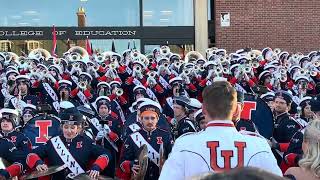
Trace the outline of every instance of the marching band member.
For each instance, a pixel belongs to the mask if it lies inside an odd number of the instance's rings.
[[[188,97],[179,95],[181,96],[179,96],[174,98],[174,102],[173,106],[174,110],[174,116],[177,122],[176,128],[174,134],[175,134],[175,138],[177,138],[182,135],[189,132],[196,132],[196,129],[192,121],[188,118],[189,108],[190,99]]]
[[[199,131],[205,130],[207,122],[205,119],[205,118],[202,112],[202,109],[198,110],[194,115],[194,118],[197,123]]]
[[[275,94],[274,105],[275,121],[275,124],[273,134],[273,138],[269,142],[270,146],[276,151],[275,155],[277,159],[279,164],[280,164],[282,158],[283,152],[286,152],[291,138],[302,126],[293,118],[289,116],[289,111],[291,107],[292,99],[291,95],[284,91],[280,91]]]
[[[34,168],[38,171],[44,171],[48,169],[48,166],[44,163],[42,159],[47,158],[49,166],[60,165],[64,164],[68,167],[64,170],[66,171],[61,171],[52,175],[52,179],[66,179],[66,177],[74,177],[80,174],[86,173],[88,169],[88,173],[91,178],[98,178],[100,172],[104,170],[113,159],[109,151],[101,147],[102,146],[95,145],[93,141],[87,137],[79,134],[82,130],[80,127],[83,122],[83,118],[79,111],[75,108],[70,108],[59,114],[62,123],[62,127],[63,135],[53,137],[45,144],[40,146],[32,151],[27,157],[27,164],[30,168]],[[93,164],[89,165],[91,160],[95,160]]]
[[[146,101],[139,105],[140,113],[140,117],[142,124],[142,128],[139,130],[129,135],[124,144],[123,149],[120,167],[122,172],[128,174],[132,174],[133,178],[137,174],[142,167],[138,166],[136,161],[137,157],[136,155],[139,149],[143,144],[147,145],[149,151],[148,156],[149,161],[147,170],[146,175],[143,179],[158,179],[159,175],[159,171],[160,161],[159,150],[162,143],[163,145],[165,159],[171,151],[171,147],[173,142],[170,132],[164,130],[157,127],[157,123],[159,119],[160,110],[161,108],[158,103],[150,101]]]
[[[6,160],[10,163],[14,163],[8,167],[4,169],[0,169],[0,179],[8,179],[21,175],[26,168],[26,160],[25,162],[26,156],[26,152],[18,150],[17,149],[15,145],[7,139],[1,137],[0,140],[0,157]]]
[[[118,120],[112,117],[111,112],[111,103],[109,98],[105,96],[101,96],[97,98],[96,103],[97,110],[98,114],[95,118],[90,119],[89,124],[89,125],[93,132],[96,141],[100,141],[97,143],[100,144],[107,149],[108,149],[112,152],[114,158],[115,157],[119,157],[117,156],[118,150],[119,147],[120,149],[121,141],[122,125],[121,121]]]
[[[176,140],[171,153],[164,165],[159,179],[177,179],[177,180],[190,178],[192,176],[211,171],[217,173],[239,167],[248,166],[258,167],[281,176],[282,174],[271,151],[269,146],[265,139],[258,136],[250,136],[239,133],[235,128],[231,120],[236,108],[237,101],[236,92],[230,83],[222,81],[223,82],[216,82],[206,88],[203,93],[204,100],[203,105],[203,111],[205,119],[209,121],[205,130],[199,133],[193,133],[182,136]]]
[[[17,130],[20,126],[20,120],[18,116],[18,112],[17,111],[13,109],[4,108],[0,110],[1,118],[1,135],[2,137],[7,139],[15,145],[17,149],[26,152],[26,153],[30,151],[32,147],[32,145],[29,139],[22,133]]]
[[[288,169],[286,168],[297,166],[299,161],[302,157],[303,151],[302,152],[303,135],[307,126],[295,133],[291,139],[287,150],[284,154],[283,158],[282,167],[283,172],[284,172]],[[316,114],[320,114],[320,100],[319,95],[316,99],[316,97],[311,99],[307,98],[304,102],[302,100],[301,104],[306,104],[301,106],[310,106],[310,110],[313,118],[309,118],[309,122],[313,121],[318,119]],[[305,113],[306,114],[310,112]],[[301,111],[304,112],[306,111]]]
[[[31,104],[26,104],[28,105],[24,106],[22,113],[22,124],[24,125],[31,119],[36,115],[36,106],[35,106]]]

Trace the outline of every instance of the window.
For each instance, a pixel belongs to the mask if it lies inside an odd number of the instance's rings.
[[[27,41],[27,47],[28,51],[31,51],[35,49],[40,48],[40,42],[38,41]]]
[[[11,50],[11,42],[6,40],[1,40],[0,43],[0,51],[5,51],[5,52],[9,51],[10,48]]]
[[[136,49],[140,51],[140,40],[120,39],[116,39],[115,41],[114,39],[115,45],[115,49],[117,53],[122,54],[123,52],[129,48],[134,48],[134,43],[136,47]],[[111,51],[112,47],[112,40],[109,40],[106,39],[102,40],[90,40],[90,43],[92,43],[92,47],[93,51],[103,52],[106,51]]]
[[[156,0],[143,0],[143,25],[146,26],[194,26],[194,15],[193,0],[160,0],[162,1]]]
[[[25,0],[21,1],[9,0],[1,0],[2,5],[0,8],[0,26],[51,26],[54,24],[57,26],[78,26],[76,13],[79,7],[84,7],[86,14],[86,26],[140,26],[139,15],[139,0],[66,0]]]

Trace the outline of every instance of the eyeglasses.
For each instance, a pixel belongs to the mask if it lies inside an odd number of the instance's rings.
[[[144,115],[143,120],[151,120],[149,119],[154,120],[157,118],[154,116],[145,116]]]

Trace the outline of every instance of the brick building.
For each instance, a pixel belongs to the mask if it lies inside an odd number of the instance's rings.
[[[215,41],[217,47],[225,48],[229,51],[234,51],[243,47],[251,47],[257,49],[261,49],[267,46],[274,48],[278,48],[292,52],[299,52],[306,53],[315,50],[319,50],[320,32],[320,0],[243,0],[239,1],[233,0],[215,0],[214,4],[215,16]],[[230,27],[221,27],[221,13],[230,13]]]

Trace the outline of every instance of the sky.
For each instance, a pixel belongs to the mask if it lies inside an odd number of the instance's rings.
[[[54,24],[57,26],[77,26],[77,19],[76,12],[79,7],[84,7],[87,15],[87,26],[139,26],[139,0],[0,0],[2,4],[0,7],[0,26],[51,26]],[[143,0],[143,7],[144,25],[148,26],[152,26],[156,25],[161,26],[186,26],[193,26],[193,0]]]
[[[91,26],[135,26],[139,25],[138,10],[139,7],[138,0],[89,0],[81,2],[80,0],[1,0],[2,4],[0,8],[0,26],[51,26],[54,24],[58,26],[77,26],[77,18],[76,13],[78,8],[82,6],[85,8],[87,15],[87,24]],[[117,12],[118,16],[114,16]],[[113,10],[117,9],[117,11]]]

